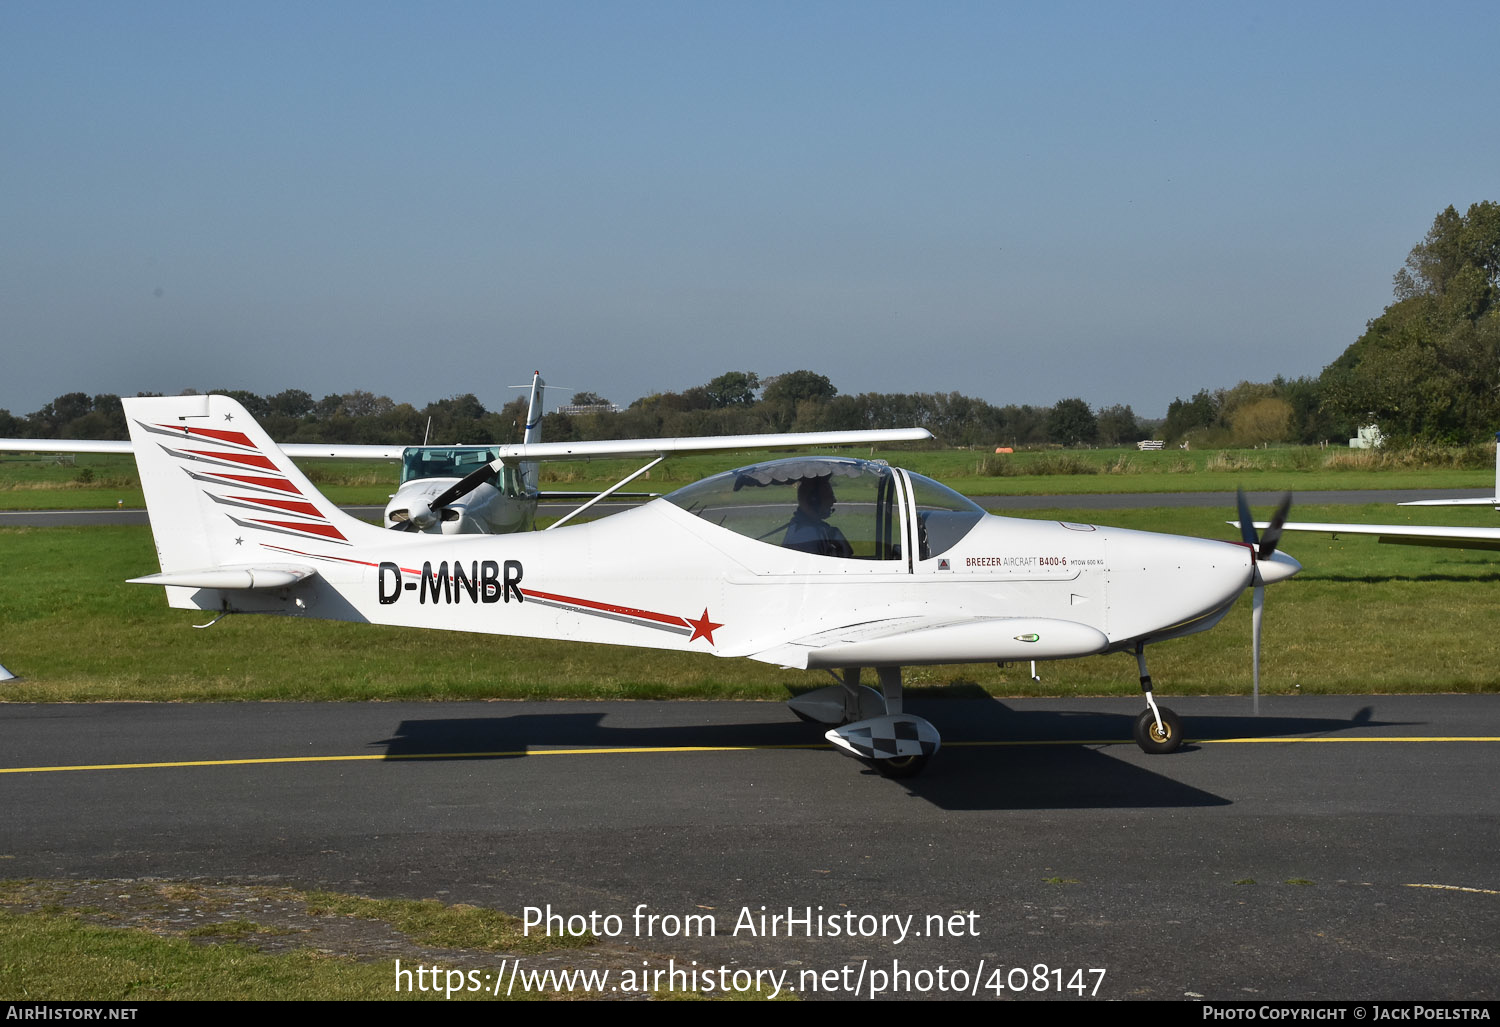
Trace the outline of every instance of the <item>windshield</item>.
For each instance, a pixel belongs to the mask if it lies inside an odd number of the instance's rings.
[[[403,454],[401,484],[421,479],[440,478],[463,478],[496,459],[500,453],[497,448],[478,446],[443,446],[439,447],[408,447]],[[517,469],[509,465],[502,465],[502,469],[485,480],[506,495],[519,496],[522,492]]]
[[[982,507],[950,488],[922,475],[907,471],[907,475],[911,485],[918,514],[920,558],[924,560],[941,555],[958,543],[987,513]]]
[[[899,560],[899,518],[894,475],[889,465],[844,458],[791,458],[748,466],[708,478],[665,496],[666,501],[728,530],[765,543],[816,555],[848,559]]]

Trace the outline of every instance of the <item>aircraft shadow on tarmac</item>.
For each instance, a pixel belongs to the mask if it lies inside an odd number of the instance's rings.
[[[1203,750],[1189,740],[1177,754],[1149,758],[1149,769],[1110,754],[1116,747],[1133,758],[1141,755],[1130,738],[1134,715],[1089,711],[1019,711],[988,697],[983,699],[907,700],[906,708],[943,726],[945,747],[922,776],[886,782],[889,787],[947,809],[1177,808],[1230,805],[1230,800],[1171,779],[1172,765]],[[701,747],[816,747],[821,742],[816,727],[790,718],[784,720],[767,708],[777,719],[756,723],[710,723],[711,714],[683,723],[627,727],[604,724],[605,711],[565,712],[457,719],[410,719],[402,722],[394,737],[377,742],[391,759],[462,760],[516,759],[535,749],[569,748],[614,749]],[[1388,724],[1374,721],[1368,705],[1348,719],[1241,715],[1193,716],[1187,719],[1188,738],[1215,739],[1318,735]],[[830,750],[825,773],[881,776],[874,768]]]

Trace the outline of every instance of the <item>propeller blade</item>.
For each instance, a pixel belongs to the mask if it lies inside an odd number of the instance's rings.
[[[1260,559],[1267,559],[1275,552],[1281,536],[1283,527],[1290,509],[1292,500],[1292,493],[1285,493],[1261,539],[1260,548],[1258,555]]]
[[[1237,488],[1237,500],[1239,523],[1243,542],[1247,545],[1254,547],[1258,544],[1258,540],[1247,498],[1241,488]]]
[[[1252,620],[1252,645],[1253,715],[1259,716],[1259,685],[1262,626],[1265,585],[1257,584],[1253,591]]]
[[[448,505],[467,494],[479,485],[484,483],[494,472],[493,464],[487,463],[451,486],[432,501],[429,505],[431,510],[435,513],[439,512]]]

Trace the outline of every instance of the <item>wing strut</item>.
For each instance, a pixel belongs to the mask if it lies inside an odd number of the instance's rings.
[[[564,524],[573,518],[614,493],[647,472],[665,459],[664,455],[657,458],[602,492],[579,507],[564,516],[543,530],[551,530]]]

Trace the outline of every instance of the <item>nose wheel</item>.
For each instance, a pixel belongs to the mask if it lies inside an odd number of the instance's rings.
[[[1151,754],[1162,754],[1174,752],[1180,747],[1182,740],[1181,721],[1173,711],[1156,703],[1154,697],[1151,677],[1147,668],[1144,653],[1144,643],[1136,643],[1134,654],[1138,665],[1141,688],[1148,706],[1136,720],[1133,727],[1134,740],[1144,752]]]
[[[1135,721],[1133,731],[1134,740],[1144,752],[1152,754],[1171,753],[1180,747],[1182,740],[1182,730],[1180,718],[1169,708],[1157,706],[1143,711]]]

